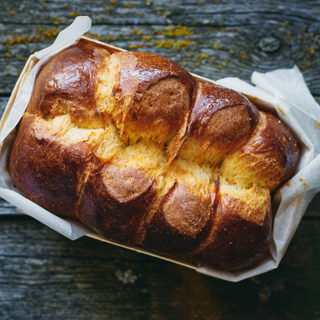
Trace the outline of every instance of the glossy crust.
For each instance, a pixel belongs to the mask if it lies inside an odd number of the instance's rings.
[[[200,84],[198,91],[198,95],[193,108],[188,125],[187,133],[184,137],[184,143],[179,154],[195,162],[209,162],[216,166],[223,157],[232,153],[247,141],[254,131],[258,123],[259,112],[253,104],[245,97],[232,90],[226,89],[216,85]]]
[[[143,241],[143,245],[163,253],[174,255],[183,255],[191,252],[200,245],[203,240],[207,238],[209,231],[212,227],[213,221],[213,217],[215,190],[208,194],[202,195],[190,189],[186,186],[177,182],[162,199],[155,213],[145,226],[145,235]]]
[[[234,270],[240,269],[250,265],[262,258],[268,246],[270,238],[271,222],[271,203],[269,193],[265,190],[255,187],[245,190],[231,186],[227,185],[220,185],[219,192],[217,196],[215,204],[214,227],[207,238],[192,255],[199,262],[219,268]]]
[[[73,122],[82,127],[91,127],[97,122],[101,123],[101,118],[96,106],[97,69],[102,68],[104,56],[109,55],[108,51],[103,48],[90,45],[83,45],[81,40],[79,45],[71,47],[68,51],[64,51],[59,54],[59,59],[52,59],[41,70],[36,80],[34,93],[28,106],[28,112],[32,114],[38,114],[45,118],[54,118],[55,116],[68,113],[71,117]]]
[[[272,191],[283,181],[289,177],[298,160],[299,152],[296,142],[293,136],[280,120],[271,114],[260,112],[260,124],[255,135],[241,148],[236,152],[222,164],[221,171],[225,178],[232,183],[240,184],[248,187],[255,181],[261,187],[269,189]],[[241,173],[239,170],[241,167]]]
[[[246,97],[234,91],[211,84],[201,84],[180,66],[166,58],[144,52],[126,52],[110,54],[105,48],[82,41],[58,54],[38,73],[32,97],[20,125],[10,158],[10,172],[16,186],[23,195],[53,213],[78,219],[101,235],[122,243],[139,245],[167,256],[176,257],[221,269],[236,270],[247,267],[262,258],[268,248],[271,232],[271,203],[270,192],[291,175],[297,163],[299,152],[295,139],[286,127],[273,115],[260,112]]]
[[[258,225],[249,221],[243,219],[222,204],[220,204],[217,209],[217,217],[215,223],[216,227],[215,234],[215,238],[208,242],[206,246],[197,250],[193,255],[196,261],[214,267],[229,270],[239,270],[251,265],[263,257],[269,244],[271,223],[271,211],[269,210],[262,225]]]
[[[196,86],[196,81],[189,73],[177,64],[166,58],[154,54],[142,52],[120,52],[113,55],[110,62],[110,67],[114,70],[110,74],[109,81],[112,85],[108,94],[105,98],[109,99],[108,110],[112,115],[123,139],[133,142],[142,137],[150,138],[162,144],[171,136],[172,131],[177,132],[188,119]]]
[[[140,224],[146,214],[155,195],[155,191],[153,187],[154,181],[147,176],[143,171],[135,168],[130,168],[122,167],[107,163],[102,167],[97,170],[90,172],[88,180],[85,184],[83,193],[77,212],[78,218],[85,224],[92,227],[98,233],[106,237],[129,244],[138,244]]]
[[[56,138],[51,136],[49,132],[43,123],[39,122],[36,118],[26,115],[23,119],[11,153],[11,174],[16,186],[24,196],[38,204],[53,213],[74,218],[76,217],[74,208],[78,198],[78,194],[79,184],[85,168],[92,162],[92,154],[91,149],[86,142],[83,142],[67,147],[58,142]]]

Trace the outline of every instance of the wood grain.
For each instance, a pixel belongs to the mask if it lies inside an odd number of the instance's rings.
[[[167,262],[119,248],[88,238],[83,238],[73,242],[68,240],[28,217],[17,219],[1,219],[0,228],[0,319],[7,319],[92,319],[280,319],[318,319],[320,308],[319,302],[320,288],[312,284],[318,281],[318,268],[320,261],[320,252],[316,243],[320,243],[320,222],[316,219],[303,220],[279,268],[266,274],[235,284],[204,276],[186,268]]]
[[[320,1],[234,1],[210,1],[206,2],[190,1],[162,1],[158,3],[140,0],[135,2],[121,1],[76,1],[64,7],[65,1],[13,1],[5,0],[0,3],[0,70],[2,80],[0,84],[0,93],[6,94],[10,93],[27,57],[35,50],[39,50],[51,43],[59,31],[71,23],[76,15],[88,15],[94,20],[89,35],[125,49],[153,52],[166,56],[183,65],[190,71],[214,80],[233,75],[249,82],[252,71],[266,72],[279,68],[290,68],[296,65],[300,68],[312,93],[320,96],[319,22],[320,18]],[[268,36],[279,42],[279,47],[273,52],[266,52],[259,43]],[[185,32],[174,31],[178,25],[185,26]]]

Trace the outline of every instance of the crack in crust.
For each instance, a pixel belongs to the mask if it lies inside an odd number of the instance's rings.
[[[243,268],[259,260],[267,249],[271,230],[271,207],[270,192],[292,173],[297,162],[299,152],[295,141],[288,129],[273,116],[261,112],[244,96],[234,91],[212,84],[201,84],[180,66],[166,58],[152,54],[139,52],[109,53],[105,48],[82,41],[58,54],[39,73],[27,111],[22,120],[10,158],[10,171],[16,186],[23,195],[54,213],[78,219],[104,236],[123,243],[139,245],[163,254],[230,270]]]

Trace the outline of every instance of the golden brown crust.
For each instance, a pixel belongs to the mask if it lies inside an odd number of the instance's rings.
[[[248,154],[260,155],[264,154],[264,158],[266,157],[277,159],[279,170],[281,172],[277,182],[277,186],[282,181],[288,178],[293,168],[297,162],[299,154],[299,150],[296,141],[291,133],[280,120],[271,114],[264,113],[267,119],[267,126],[260,135],[251,141],[243,148],[242,152]],[[272,185],[271,189],[277,187]],[[271,170],[267,173],[271,175]]]
[[[148,211],[150,205],[155,195],[153,187],[153,181],[140,169],[122,167],[107,163],[99,169],[91,171],[88,180],[85,184],[83,194],[79,203],[77,215],[82,222],[95,230],[100,234],[108,238],[120,241],[124,243],[137,244],[140,236],[138,232],[142,220]]]
[[[270,191],[291,175],[298,160],[297,144],[289,130],[274,116],[260,112],[248,99],[234,91],[214,85],[200,84],[184,69],[168,59],[151,54],[138,52],[110,53],[101,47],[82,41],[56,55],[39,73],[27,111],[22,120],[10,157],[10,172],[16,186],[23,195],[55,214],[76,218],[105,237],[124,243],[140,245],[161,253],[224,269],[235,270],[246,267],[260,259],[268,247],[271,231],[271,204]]]
[[[82,127],[91,127],[97,120],[102,127],[101,117],[96,107],[96,100],[95,96],[97,81],[97,69],[102,67],[104,55],[110,55],[105,48],[86,44],[82,39],[78,44],[60,52],[55,59],[50,60],[40,71],[36,80],[32,97],[28,106],[27,112],[40,115],[44,118],[53,118],[58,115],[69,113],[73,122]]]
[[[186,71],[181,67],[169,59],[154,54],[142,52],[123,52],[112,55],[112,64],[115,71],[112,77],[111,83],[112,83],[110,96],[111,102],[108,108],[110,113],[114,114],[114,118],[124,140],[136,141],[141,137],[150,137],[161,144],[165,143],[172,131],[177,132],[188,117],[191,110],[194,91],[196,84],[195,79]]]
[[[214,125],[218,121],[220,122],[216,125],[223,131],[223,126],[232,126],[227,120],[232,120],[228,118],[226,120],[220,116],[217,120],[212,120],[218,111],[227,109],[231,107],[239,107],[242,112],[236,113],[238,110],[234,110],[233,115],[236,119],[234,124],[235,138],[237,143],[241,142],[240,137],[247,135],[253,132],[258,122],[258,111],[254,105],[244,96],[232,90],[217,85],[201,84],[199,90],[200,92],[192,112],[188,128],[188,135],[196,134],[198,138],[202,139],[203,135],[207,140],[211,134],[217,134],[224,139],[222,144],[228,140],[227,134],[231,134],[229,127],[227,133],[221,133]],[[220,144],[217,149],[223,148]],[[242,130],[247,130],[246,132],[242,133]],[[244,116],[240,114],[244,112]],[[217,143],[220,141],[214,141]]]
[[[293,136],[280,120],[271,114],[261,112],[261,124],[256,133],[239,151],[235,153],[222,164],[221,171],[225,179],[227,179],[231,182],[248,187],[254,183],[256,183],[261,187],[270,189],[272,192],[279,184],[290,176],[298,160],[299,154],[297,143]]]
[[[254,131],[258,122],[259,113],[255,106],[244,96],[232,90],[215,85],[201,84],[198,91],[198,96],[191,114],[185,141],[180,152],[181,156],[196,162],[210,162],[217,165],[221,158],[237,150],[247,141]]]
[[[75,207],[78,197],[78,190],[81,177],[87,166],[93,163],[93,159],[90,145],[85,142],[80,142],[74,145],[66,147],[57,141],[56,137],[50,135],[50,133],[40,120],[38,122],[36,117],[26,115],[22,120],[20,126],[11,154],[10,161],[10,173],[18,190],[22,193],[22,195],[55,214],[76,218],[75,211]]]
[[[207,238],[192,255],[195,260],[205,265],[231,270],[237,270],[242,269],[254,263],[262,258],[265,254],[269,244],[271,227],[271,200],[268,191],[255,187],[248,190],[238,189],[233,186],[225,184],[221,179],[219,191],[216,197],[215,206],[215,211],[212,231]]]
[[[129,95],[134,94],[138,95],[143,93],[154,84],[166,78],[176,77],[186,88],[191,103],[192,94],[194,89],[195,81],[193,77],[184,69],[170,59],[157,55],[145,52],[122,52],[116,54],[120,62],[120,83],[116,90],[121,90],[122,95]]]
[[[192,255],[195,260],[205,265],[228,270],[239,270],[251,265],[262,258],[265,254],[269,244],[271,224],[271,205],[265,214],[265,218],[262,224],[256,224],[242,218],[230,207],[228,202],[232,202],[231,199],[226,200],[221,197],[216,210],[216,217],[214,223],[214,237],[208,240]]]
[[[215,194],[215,189],[210,193],[204,195],[191,190],[184,185],[176,182],[166,195],[162,197],[160,205],[150,221],[144,226],[145,236],[143,243],[144,246],[159,252],[175,255],[180,255],[192,252],[207,236],[212,227],[212,210]]]

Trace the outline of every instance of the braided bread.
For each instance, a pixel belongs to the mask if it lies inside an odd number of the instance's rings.
[[[103,46],[81,40],[51,59],[38,74],[31,99],[20,124],[10,158],[10,173],[20,193],[54,214],[77,219],[104,237],[126,244],[138,245],[170,257],[175,257],[227,270],[235,270],[247,267],[260,259],[267,249],[271,232],[271,192],[292,174],[298,159],[299,150],[292,134],[274,115],[260,111],[244,96],[234,91],[209,83],[200,82],[180,66],[167,58],[145,52],[121,52],[111,53]]]

